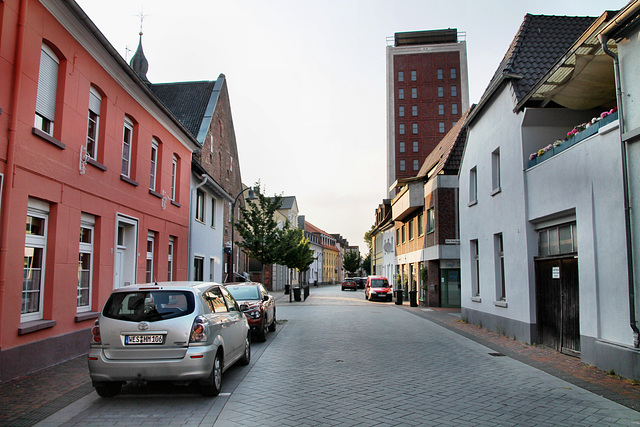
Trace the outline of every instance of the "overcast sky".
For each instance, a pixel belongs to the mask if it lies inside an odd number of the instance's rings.
[[[121,55],[129,61],[138,44],[141,10],[143,14],[143,47],[149,63],[148,79],[153,83],[185,81],[214,80],[222,73],[227,79],[243,182],[250,186],[259,180],[268,195],[296,196],[301,216],[328,233],[339,233],[366,254],[363,236],[375,221],[375,209],[386,195],[386,140],[385,55],[387,39],[396,32],[454,28],[466,33],[471,104],[478,102],[526,14],[598,16],[606,10],[618,10],[626,4],[625,0],[596,1],[592,0],[485,1],[479,0],[428,1],[424,0],[184,0],[180,2],[165,0],[76,0]]]

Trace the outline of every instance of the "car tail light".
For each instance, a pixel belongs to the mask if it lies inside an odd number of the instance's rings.
[[[101,344],[101,340],[100,329],[98,320],[96,320],[91,330],[91,344]]]
[[[199,342],[203,342],[207,340],[205,318],[201,316],[197,316],[194,320],[191,331],[190,338],[191,343]]]

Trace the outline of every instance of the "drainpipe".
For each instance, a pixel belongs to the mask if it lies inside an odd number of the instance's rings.
[[[8,233],[10,221],[9,219],[12,206],[12,192],[14,184],[15,153],[17,141],[17,135],[18,119],[21,94],[23,67],[23,57],[25,45],[27,15],[28,9],[28,0],[22,0],[20,4],[19,19],[17,28],[17,32],[14,73],[13,77],[12,86],[13,91],[11,103],[11,116],[8,134],[8,138],[5,173],[3,187],[3,192],[1,212],[0,266],[0,301],[3,299],[7,284],[6,276],[8,269],[8,262],[9,240]]]
[[[207,183],[209,179],[209,175],[203,174],[203,178],[202,182],[197,185],[191,190],[190,195],[189,211],[190,213],[189,217],[188,230],[188,257],[189,257],[187,269],[188,275],[187,280],[191,280],[192,269],[193,267],[191,263],[192,245],[191,218],[193,194],[195,194],[196,190],[198,189]]]
[[[627,256],[628,281],[629,295],[629,321],[634,337],[634,348],[640,347],[640,332],[637,326],[635,307],[635,288],[634,284],[635,280],[634,273],[633,243],[631,225],[630,196],[628,177],[628,165],[626,143],[623,138],[624,132],[624,110],[620,76],[620,71],[618,55],[610,50],[607,46],[608,36],[599,33],[598,38],[604,51],[608,56],[613,57],[616,86],[616,98],[618,111],[622,161],[625,221]]]

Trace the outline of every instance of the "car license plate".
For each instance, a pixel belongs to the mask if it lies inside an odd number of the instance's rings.
[[[164,335],[125,335],[125,345],[130,345],[151,344],[163,344],[164,340]]]

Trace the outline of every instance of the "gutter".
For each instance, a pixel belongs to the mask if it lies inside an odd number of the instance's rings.
[[[631,227],[630,194],[628,172],[627,146],[624,136],[625,131],[624,126],[624,115],[622,91],[621,86],[619,61],[618,56],[607,47],[608,36],[601,33],[598,37],[604,51],[607,55],[613,58],[616,84],[616,96],[618,107],[620,140],[621,146],[624,204],[626,240],[627,270],[629,298],[629,323],[633,332],[635,349],[640,347],[640,332],[637,325],[637,321],[635,311],[635,287],[633,247],[633,240]]]

